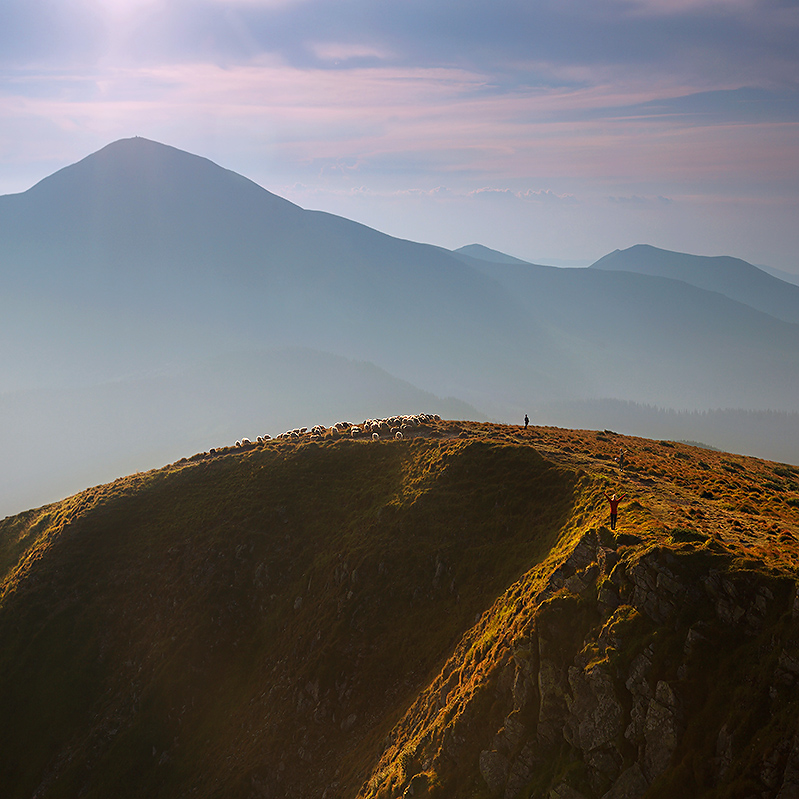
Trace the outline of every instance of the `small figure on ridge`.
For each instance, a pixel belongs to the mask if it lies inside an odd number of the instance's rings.
[[[611,496],[605,491],[605,497],[610,505],[610,522],[611,530],[615,530],[616,526],[619,503],[626,497],[626,494],[622,494],[619,498],[615,493]]]

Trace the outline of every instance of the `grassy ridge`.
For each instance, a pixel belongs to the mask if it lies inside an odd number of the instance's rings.
[[[485,797],[489,792],[477,763],[521,695],[542,691],[578,662],[615,672],[620,697],[632,660],[652,645],[652,676],[673,681],[689,623],[703,631],[679,688],[693,710],[669,770],[650,786],[648,796],[676,795],[690,784],[694,795],[734,796],[752,787],[770,746],[785,760],[783,735],[799,704],[790,685],[772,684],[776,666],[797,659],[790,605],[799,559],[799,468],[612,433],[433,421],[404,441],[304,440],[206,452],[153,472],[138,474],[0,522],[0,783],[7,797],[198,797],[398,796],[412,785],[443,797]],[[685,606],[670,625],[660,625],[634,607],[634,584],[603,576],[594,583],[569,582],[542,602],[540,593],[587,534],[611,547],[628,569],[666,559],[690,592],[714,570],[736,585],[740,603],[759,584],[769,612],[759,633],[741,636],[717,624],[712,606]],[[604,793],[565,744],[537,768],[519,796],[545,794],[562,780],[589,796]],[[722,721],[741,753],[724,788],[714,789],[710,763]],[[626,493],[616,535],[606,529],[606,490]],[[540,722],[534,700],[512,717],[528,731]],[[608,590],[622,604],[612,615],[599,598]],[[634,749],[621,739],[618,750],[628,764]],[[623,471],[613,459],[623,447],[629,465]]]

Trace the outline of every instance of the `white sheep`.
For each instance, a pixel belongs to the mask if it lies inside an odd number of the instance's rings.
[[[403,434],[399,429],[395,434],[395,439],[401,439],[403,438]]]
[[[373,432],[372,435],[372,440],[379,440],[380,437],[378,432]]]

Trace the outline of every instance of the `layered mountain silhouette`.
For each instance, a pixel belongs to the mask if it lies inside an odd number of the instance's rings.
[[[530,263],[480,244],[470,244],[454,250],[455,254],[464,255],[481,260],[496,263],[527,265]]]
[[[41,181],[25,193],[0,197],[0,261],[4,290],[0,298],[0,392],[13,410],[3,436],[7,463],[55,448],[66,465],[77,451],[82,464],[96,463],[97,480],[162,462],[167,419],[195,420],[176,438],[193,452],[209,446],[208,430],[224,436],[252,420],[229,404],[231,424],[225,429],[204,400],[224,380],[247,407],[260,408],[262,432],[279,433],[293,408],[313,411],[314,419],[297,419],[296,424],[336,421],[326,410],[327,394],[317,366],[299,357],[291,380],[266,360],[243,367],[235,376],[221,376],[206,364],[242,353],[305,350],[366,365],[357,380],[343,382],[334,407],[363,407],[362,398],[379,394],[388,381],[412,387],[419,398],[457,398],[463,414],[515,421],[560,403],[609,398],[688,410],[722,407],[799,411],[799,290],[735,259],[713,259],[706,277],[689,280],[693,257],[633,247],[635,258],[616,252],[588,270],[536,266],[478,246],[455,252],[392,237],[335,215],[303,209],[205,159],[143,138],[120,140]],[[79,447],[54,431],[40,419],[59,419],[63,430],[81,430]],[[52,500],[59,492],[47,478],[36,491],[17,495]],[[110,457],[99,430],[118,429],[119,451]],[[146,420],[124,408],[126,395],[149,409]],[[137,439],[137,461],[126,460],[125,441]],[[25,507],[10,495],[0,505],[10,511]],[[300,397],[300,372],[309,376]],[[382,405],[371,413],[395,412]],[[95,409],[81,417],[76,407]],[[446,411],[441,405],[417,410]]]
[[[661,406],[696,409],[722,407],[797,410],[796,390],[799,361],[799,325],[789,323],[717,292],[693,286],[683,281],[652,275],[597,269],[565,269],[521,263],[496,263],[459,254],[461,258],[505,286],[569,353],[571,361],[580,365],[584,380],[584,397],[618,397]]]
[[[445,394],[457,393],[473,400],[486,395],[474,375],[475,357],[496,381],[512,373],[508,340],[524,336],[539,343],[542,355],[532,368],[539,383],[557,385],[563,372],[552,342],[500,287],[438,248],[395,239],[337,216],[303,209],[206,160],[144,139],[122,140],[40,182],[25,194],[4,197],[0,209],[0,226],[7,285],[33,309],[44,304],[53,323],[36,336],[41,350],[64,338],[55,331],[89,339],[95,369],[88,367],[82,349],[71,359],[69,346],[54,359],[36,351],[42,362],[64,372],[66,364],[86,374],[114,377],[141,368],[242,346],[295,345],[312,347],[378,363],[392,373]]]

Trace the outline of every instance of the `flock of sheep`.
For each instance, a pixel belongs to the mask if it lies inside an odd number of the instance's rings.
[[[330,428],[320,425],[309,428],[305,427],[293,429],[277,435],[274,440],[295,440],[306,439],[312,441],[319,441],[326,437],[334,439],[348,437],[353,439],[368,438],[375,440],[390,437],[401,440],[408,432],[417,429],[427,423],[434,421],[440,421],[441,417],[437,414],[423,414],[394,416],[383,419],[368,419],[357,425],[346,421],[338,422]],[[273,439],[269,434],[256,437],[255,443],[248,438],[243,438],[235,442],[235,447],[246,447],[264,443]],[[214,454],[216,450],[210,450],[210,454]]]

